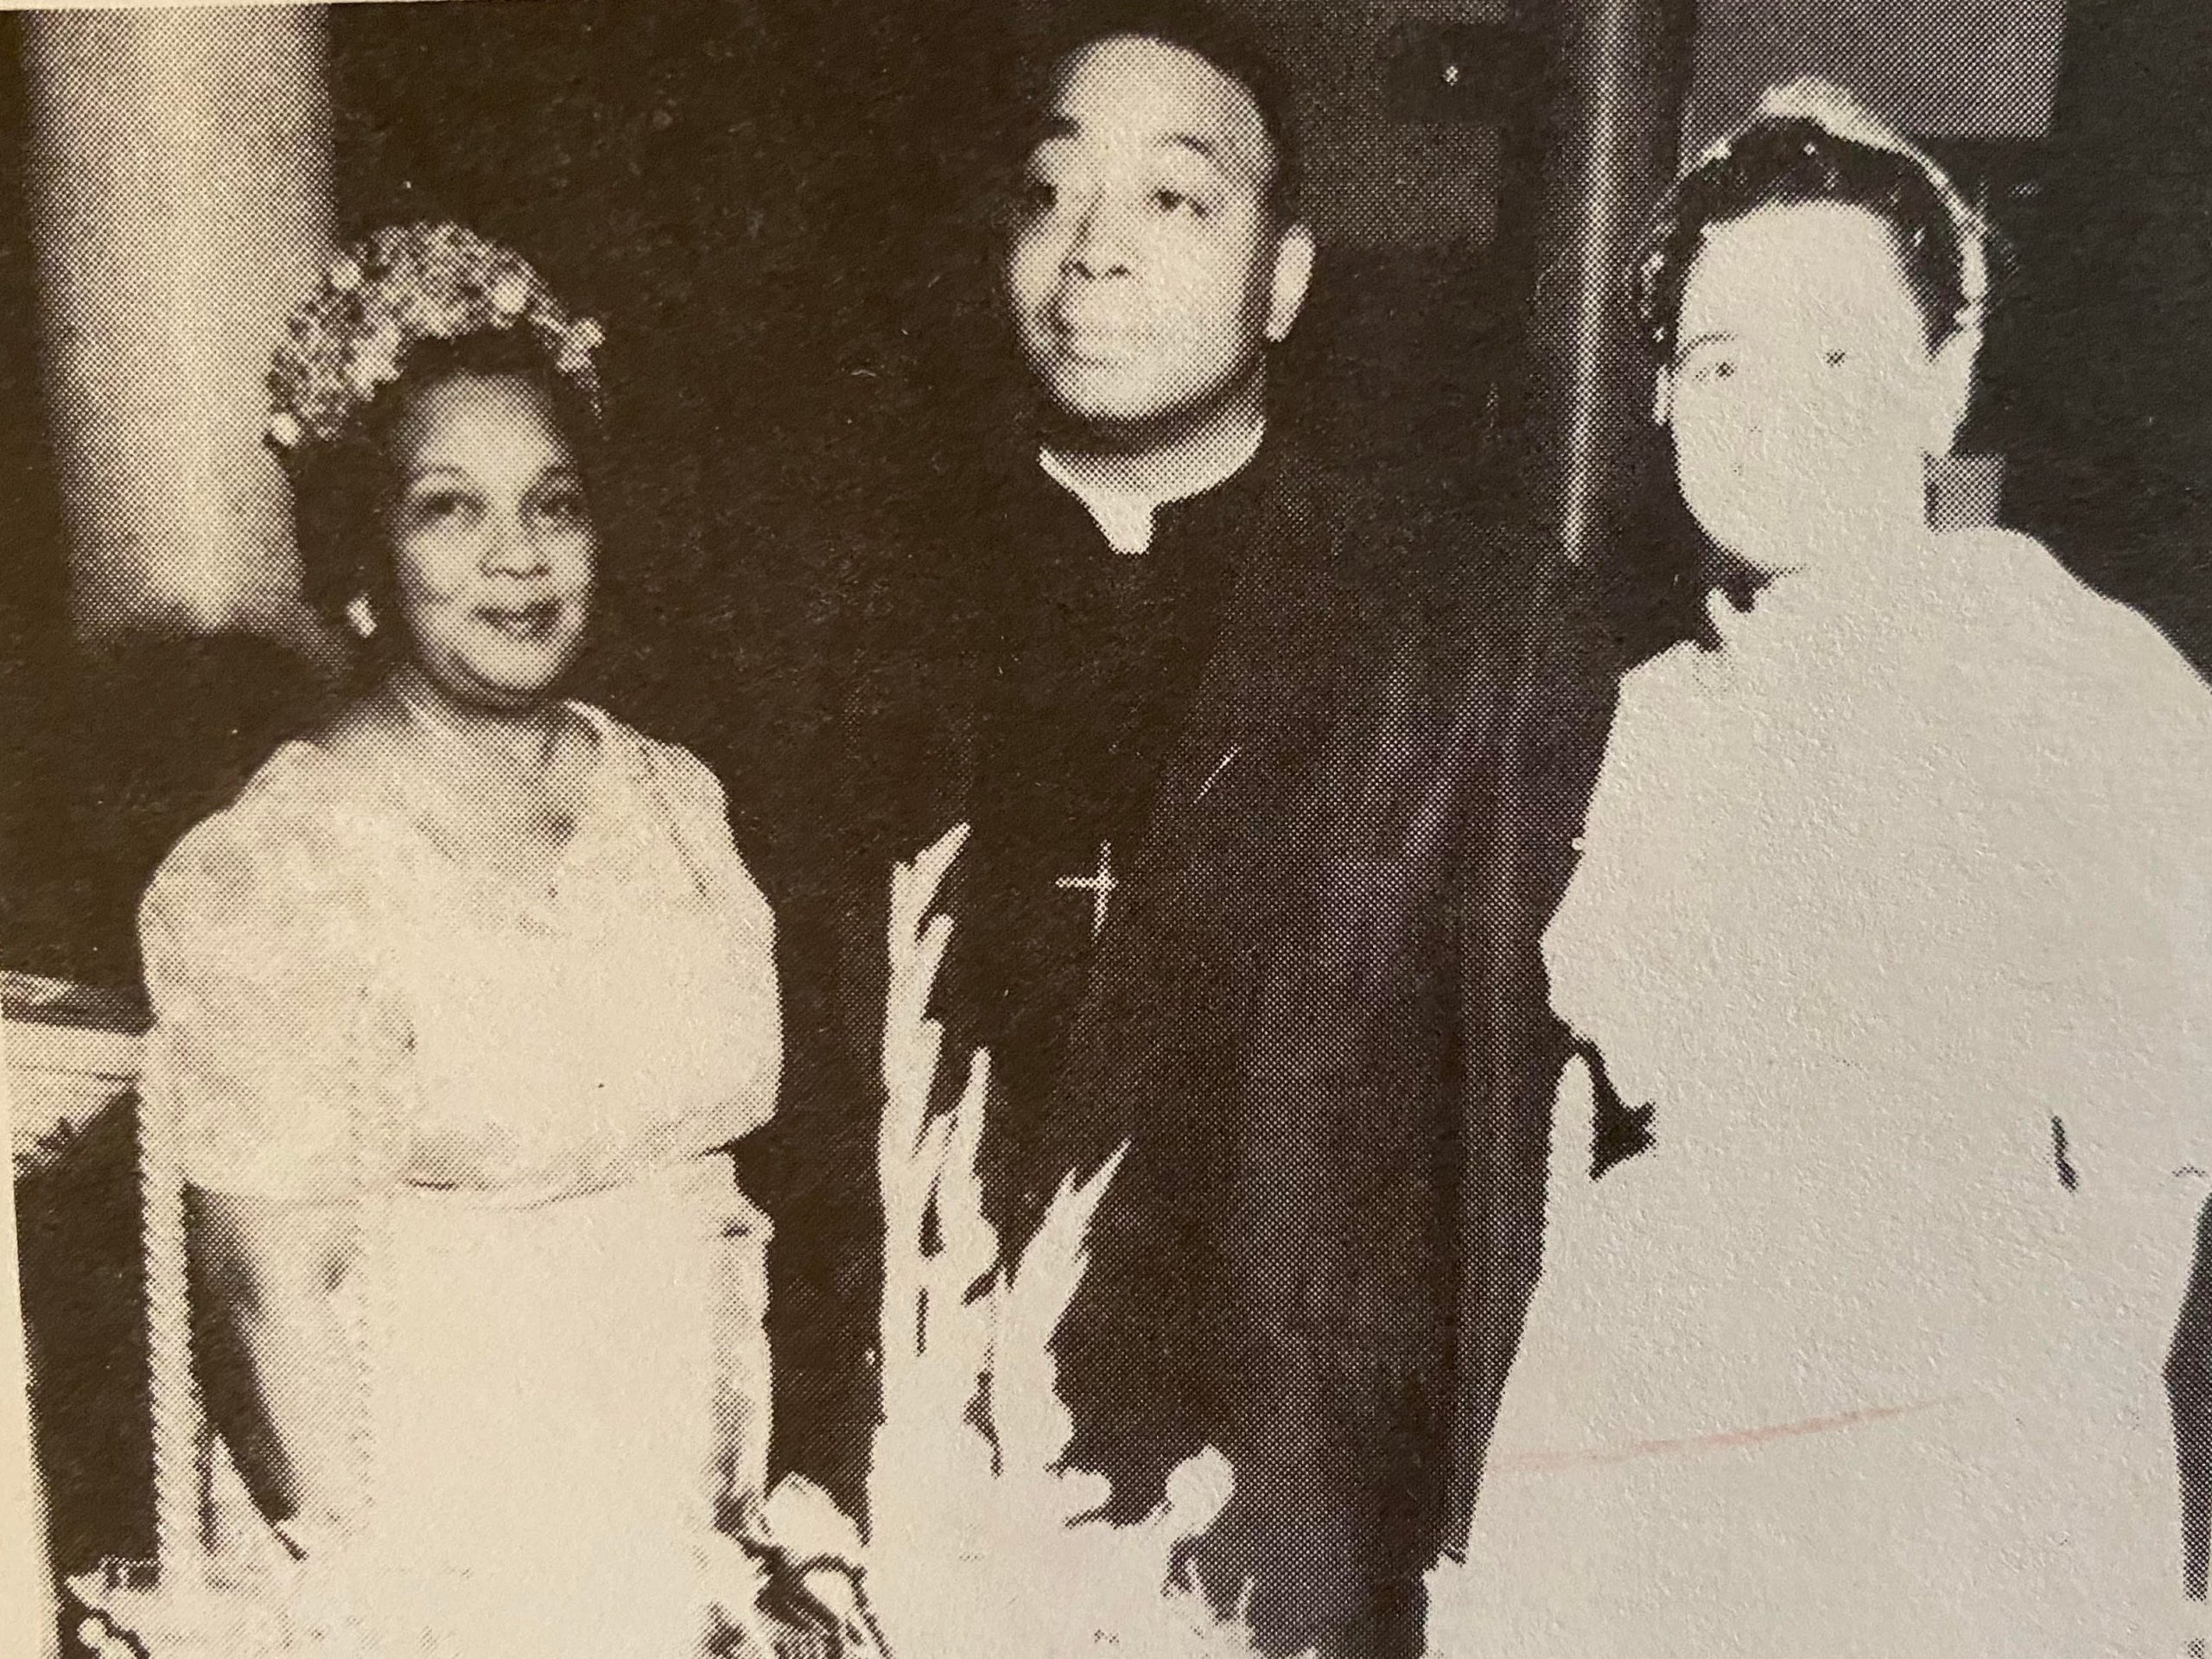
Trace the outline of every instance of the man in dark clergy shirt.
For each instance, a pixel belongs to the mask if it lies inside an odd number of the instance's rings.
[[[887,578],[847,621],[835,731],[847,755],[846,804],[820,818],[849,876],[834,1001],[843,1008],[849,1103],[873,1101],[887,871],[962,821],[973,829],[945,902],[957,930],[938,998],[951,1056],[984,1046],[995,1058],[988,1163],[999,1221],[1017,1243],[1063,1176],[1131,1146],[1094,1229],[1091,1269],[1058,1348],[1081,1464],[1112,1476],[1119,1513],[1141,1515],[1175,1464],[1208,1443],[1230,1457],[1239,1493],[1198,1564],[1224,1596],[1250,1580],[1255,1631],[1268,1648],[1366,1655],[1419,1651],[1420,1578],[1445,1534],[1465,1278],[1459,1268],[1471,993],[1461,958],[1469,798],[1518,643],[1519,588],[1425,543],[1297,448],[1269,417],[1268,356],[1297,321],[1313,264],[1286,104],[1262,60],[1205,13],[1153,6],[1090,15],[1051,52],[1001,267],[1005,304],[1036,395],[1036,418],[941,524],[895,525]],[[869,1307],[820,1235],[828,1199],[808,1222],[779,1214],[784,1306],[797,1326]],[[788,1325],[779,1337],[779,1415],[796,1438],[820,1440],[838,1342]],[[865,1171],[874,1124],[856,1122],[810,1142],[817,1167]],[[1450,559],[1463,626],[1438,629],[1424,569]]]

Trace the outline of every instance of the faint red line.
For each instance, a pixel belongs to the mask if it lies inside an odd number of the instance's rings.
[[[1948,1395],[1913,1403],[1866,1408],[1853,1412],[1747,1429],[1730,1430],[1701,1436],[1641,1441],[1624,1446],[1583,1452],[1502,1453],[1497,1460],[1497,1467],[1529,1472],[1554,1471],[1578,1466],[1600,1466],[1649,1457],[1734,1449],[1890,1420],[1955,1403],[1960,1396]]]

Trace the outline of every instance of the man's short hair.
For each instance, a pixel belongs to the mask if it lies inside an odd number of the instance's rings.
[[[1127,36],[1153,41],[1196,55],[1248,92],[1258,111],[1273,150],[1274,168],[1266,192],[1267,205],[1281,221],[1288,225],[1301,211],[1304,177],[1294,97],[1282,66],[1252,29],[1206,0],[1077,0],[1052,7],[1025,59],[1022,87],[1028,109],[1041,112],[1071,60],[1082,50],[1103,41]]]

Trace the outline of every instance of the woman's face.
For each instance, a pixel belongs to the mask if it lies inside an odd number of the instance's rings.
[[[526,706],[550,694],[582,651],[596,577],[596,536],[575,455],[541,391],[518,377],[463,375],[436,381],[418,391],[391,429],[391,454],[396,474],[387,513],[398,603],[416,660],[434,683],[461,700],[503,709]]]
[[[1677,357],[1662,387],[1662,413],[1671,421],[1680,485],[1686,502],[1712,541],[1761,569],[1786,570],[1871,535],[1894,533],[1900,516],[1924,517],[1926,455],[1946,448],[1963,404],[1966,380],[1949,350],[1930,353],[1922,308],[1906,283],[1890,226],[1870,212],[1842,204],[1771,206],[1709,230],[1687,276],[1677,332]]]

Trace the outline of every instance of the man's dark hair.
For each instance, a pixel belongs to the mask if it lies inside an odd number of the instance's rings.
[[[1274,156],[1266,203],[1280,222],[1288,225],[1301,213],[1304,178],[1294,93],[1283,67],[1257,35],[1243,22],[1204,0],[1077,0],[1053,9],[1023,59],[1021,82],[1024,105],[1033,117],[1044,111],[1071,58],[1093,44],[1116,38],[1147,39],[1198,56],[1248,93],[1258,111]]]

